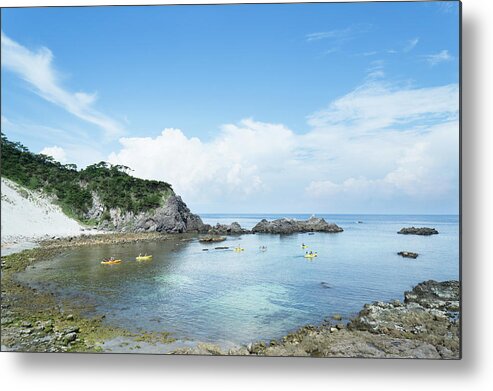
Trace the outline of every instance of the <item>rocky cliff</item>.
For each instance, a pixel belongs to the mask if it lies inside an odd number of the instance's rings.
[[[197,232],[201,233],[208,232],[210,226],[203,223],[201,219],[198,215],[193,214],[181,198],[175,194],[163,196],[163,206],[138,213],[123,210],[119,208],[113,208],[107,211],[105,209],[96,193],[93,193],[93,207],[89,211],[86,217],[100,222],[97,226],[101,229],[113,230],[125,232],[154,232],[174,233]]]

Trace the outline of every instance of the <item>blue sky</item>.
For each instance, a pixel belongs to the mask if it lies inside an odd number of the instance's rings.
[[[76,162],[80,167],[103,159],[131,166],[136,176],[168,180],[196,212],[458,213],[458,2],[429,2],[421,3],[385,3],[132,7],[2,9],[2,130],[12,139],[20,141],[34,151],[50,154],[64,162]]]

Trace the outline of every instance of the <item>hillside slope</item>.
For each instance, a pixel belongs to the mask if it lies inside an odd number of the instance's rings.
[[[80,234],[82,227],[77,221],[68,217],[64,214],[59,206],[53,204],[49,198],[41,192],[27,190],[7,179],[1,178],[1,240],[2,244],[28,239],[41,239],[47,236],[70,236]]]

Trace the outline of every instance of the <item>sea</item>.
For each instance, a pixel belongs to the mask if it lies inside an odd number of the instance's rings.
[[[228,237],[225,242],[209,244],[200,243],[196,235],[179,236],[168,241],[73,248],[52,259],[37,263],[18,276],[20,280],[38,289],[55,293],[60,299],[81,300],[91,306],[90,314],[105,314],[105,322],[134,331],[169,331],[175,339],[186,341],[203,341],[221,344],[241,344],[253,341],[276,339],[306,324],[318,324],[339,314],[345,323],[360,311],[365,303],[397,299],[403,300],[403,293],[424,280],[459,280],[459,215],[325,215],[316,215],[345,229],[340,233],[324,233],[283,235],[257,234]],[[312,215],[232,214],[202,214],[203,221],[210,224],[238,222],[242,227],[250,229],[264,217],[269,220],[282,217],[305,219]],[[403,235],[397,234],[401,227],[435,227],[440,234],[429,236]],[[122,264],[110,266],[100,265],[101,258],[109,256],[123,259]],[[140,253],[153,254],[152,261],[137,262],[134,257]],[[396,254],[400,251],[413,251],[420,255],[415,259],[404,258]],[[317,258],[304,258],[306,251],[317,252]],[[243,251],[232,251],[239,246]]]

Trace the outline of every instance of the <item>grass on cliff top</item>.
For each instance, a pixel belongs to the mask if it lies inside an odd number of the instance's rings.
[[[47,155],[33,153],[20,143],[9,141],[2,132],[1,137],[1,175],[31,190],[41,190],[54,197],[67,215],[85,223],[93,223],[86,218],[86,214],[93,205],[92,193],[96,192],[105,208],[102,219],[109,219],[109,210],[115,208],[136,213],[161,206],[164,202],[173,192],[171,185],[166,182],[136,178],[128,174],[131,169],[121,165],[114,165],[104,162],[91,165],[79,171],[75,164],[62,164]]]

